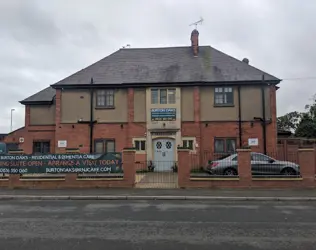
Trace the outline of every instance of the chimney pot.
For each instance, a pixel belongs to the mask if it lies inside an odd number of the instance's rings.
[[[191,34],[191,46],[194,57],[197,57],[198,56],[199,48],[198,40],[199,34],[198,30],[194,29]]]
[[[249,59],[247,58],[245,58],[241,61],[247,64],[249,64]]]

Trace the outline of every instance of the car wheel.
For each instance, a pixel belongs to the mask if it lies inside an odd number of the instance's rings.
[[[282,175],[291,176],[296,175],[296,171],[294,169],[290,168],[286,168],[284,169],[283,169],[281,173]]]
[[[224,175],[231,176],[236,176],[237,175],[237,171],[236,170],[232,168],[227,168],[229,169],[225,169],[224,174]]]

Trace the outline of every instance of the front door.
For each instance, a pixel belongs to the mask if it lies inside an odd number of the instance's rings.
[[[159,172],[172,171],[172,168],[174,164],[174,140],[172,139],[157,139],[153,141],[154,153],[154,161],[155,171]]]

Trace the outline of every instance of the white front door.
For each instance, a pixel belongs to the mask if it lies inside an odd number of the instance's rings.
[[[172,171],[172,168],[174,164],[174,139],[156,139],[153,141],[154,155],[154,161],[155,171],[159,172],[160,171]]]

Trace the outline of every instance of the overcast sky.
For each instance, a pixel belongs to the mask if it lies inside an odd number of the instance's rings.
[[[278,115],[295,110],[303,110],[305,105],[316,91],[315,83],[316,79],[316,48],[315,44],[316,32],[315,18],[316,0],[190,0],[118,0],[114,1],[96,0],[0,0],[0,103],[1,107],[0,118],[0,133],[10,132],[10,111],[13,107],[13,130],[24,125],[24,106],[17,102],[25,98],[106,56],[127,44],[133,47],[189,46],[192,28],[189,24],[203,17],[205,21],[199,28],[201,45],[210,45],[238,59],[249,58],[252,65],[282,79],[289,79],[281,82],[277,95]]]

